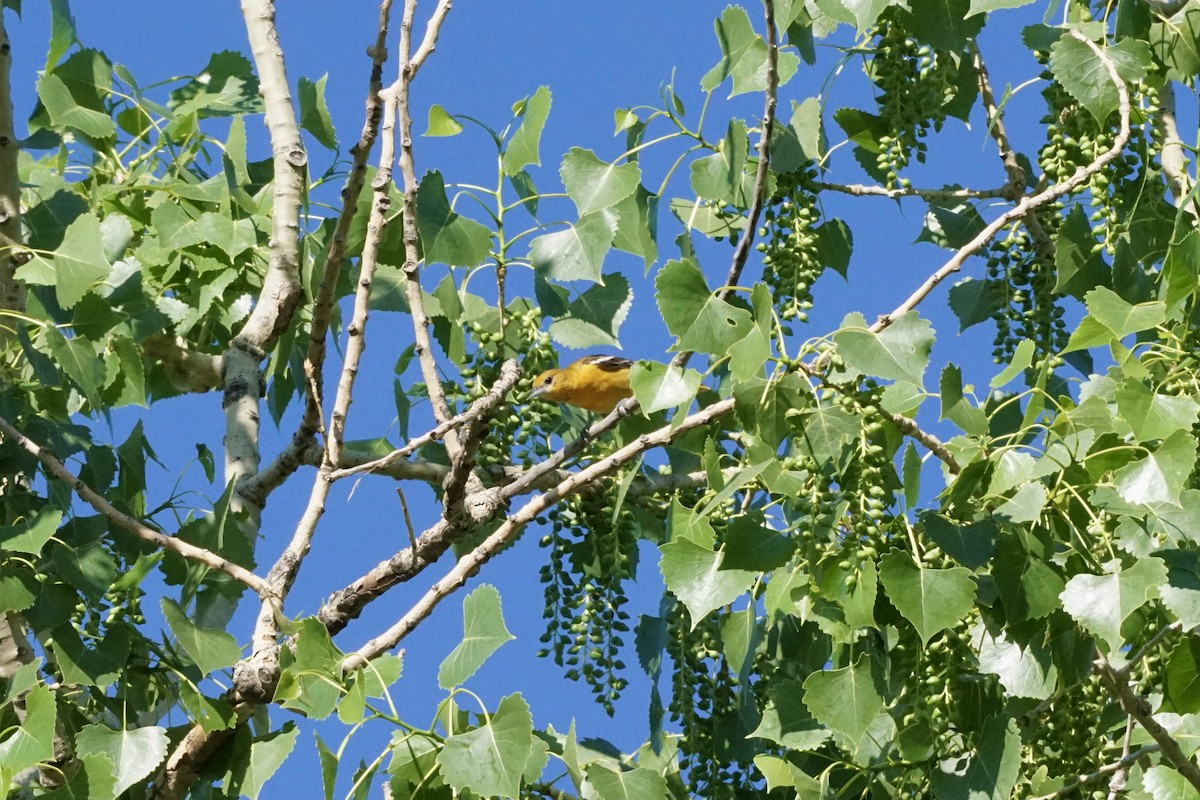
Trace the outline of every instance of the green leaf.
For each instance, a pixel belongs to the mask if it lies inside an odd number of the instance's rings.
[[[1069,580],[1061,595],[1063,607],[1082,627],[1108,643],[1111,652],[1115,652],[1124,642],[1120,632],[1122,623],[1139,608],[1158,594],[1158,586],[1167,581],[1167,569],[1162,560],[1154,557],[1140,559],[1131,567],[1124,569],[1115,561],[1105,565],[1109,572],[1103,575],[1077,574]]]
[[[670,201],[669,207],[672,212],[688,230],[695,230],[707,237],[719,240],[724,238],[733,239],[746,226],[746,218],[738,212],[722,210],[718,204],[708,203],[698,198],[690,199],[677,198]],[[685,251],[685,256],[692,257],[693,253]]]
[[[924,645],[937,633],[953,626],[964,617],[974,605],[976,587],[969,571],[961,567],[934,569],[915,564],[907,554],[900,551],[891,551],[880,560],[879,576],[893,605],[915,628]]]
[[[889,134],[890,129],[887,123],[882,117],[850,107],[843,107],[834,112],[834,120],[843,130],[850,141],[869,153],[880,153],[879,139]]]
[[[819,256],[820,263],[846,277],[853,248],[853,237],[850,227],[843,221],[839,219],[828,219],[813,231],[817,237],[817,252]]]
[[[927,513],[921,516],[921,521],[924,526],[924,534],[934,541],[945,553],[968,569],[976,570],[987,564],[993,554],[998,531],[995,524],[989,520],[981,520],[965,526],[960,526],[937,514]]]
[[[933,330],[929,322],[920,318],[914,310],[896,318],[891,326],[878,333],[870,331],[863,316],[855,311],[847,315],[833,338],[839,354],[845,361],[848,368],[864,375],[893,380],[907,380],[920,386],[934,340]]]
[[[46,543],[54,535],[62,521],[62,511],[48,507],[39,510],[35,516],[9,526],[0,526],[0,549],[34,555],[39,554]]]
[[[814,750],[822,745],[831,735],[830,731],[817,722],[803,701],[804,694],[801,682],[793,679],[783,679],[771,682],[768,691],[769,700],[763,712],[759,727],[750,735],[765,738],[791,750]]]
[[[337,755],[326,745],[317,732],[313,731],[316,746],[321,769],[322,781],[324,792],[324,800],[333,800],[339,761]]]
[[[441,106],[433,103],[429,108],[427,129],[423,135],[429,137],[448,137],[456,135],[463,130],[463,126]]]
[[[202,118],[261,113],[263,105],[259,92],[259,86],[251,62],[241,53],[227,50],[212,55],[208,63],[200,73],[187,84],[171,92],[169,106],[180,118],[194,113]]]
[[[1048,497],[1047,491],[1044,485],[1037,481],[1027,481],[1020,486],[1015,494],[994,511],[997,518],[1016,523],[1032,523],[1040,519],[1041,514],[1047,503]]]
[[[735,6],[728,6],[714,24],[716,34],[723,54],[721,59],[701,80],[701,88],[706,92],[714,91],[727,77],[732,77],[733,87],[729,97],[748,92],[757,92],[766,90],[768,69],[768,50],[766,42],[756,34],[745,10]],[[799,64],[799,58],[791,52],[781,50],[777,55],[777,69],[780,85],[785,84],[795,73]]]
[[[853,664],[840,669],[814,672],[803,681],[804,702],[816,720],[825,726],[846,735],[854,742],[859,741],[866,732],[875,718],[884,710],[884,701],[872,675],[869,658],[860,656]]]
[[[665,778],[657,771],[646,767],[637,767],[629,770],[611,769],[598,761],[585,765],[584,770],[588,781],[600,800],[662,800],[667,797],[667,787]]]
[[[722,569],[724,550],[715,550],[715,532],[710,522],[676,501],[672,503],[670,521],[672,540],[660,545],[660,570],[667,587],[688,609],[693,628],[711,611],[731,602],[750,588],[757,574],[751,571]]]
[[[1017,537],[1012,535],[1000,538],[996,545],[992,572],[1009,620],[1016,621],[1041,618],[1058,609],[1060,602],[1059,597],[1065,585],[1064,581],[1047,563],[1048,552],[1038,549],[1037,541],[1028,544],[1035,552],[1030,552]]]
[[[114,783],[114,797],[137,784],[153,772],[166,756],[169,743],[166,729],[157,726],[118,731],[104,725],[85,725],[76,735],[75,740],[77,754],[81,756],[93,755],[105,757],[111,766]]]
[[[1089,45],[1070,36],[1063,36],[1050,48],[1050,69],[1056,81],[1077,101],[1087,109],[1098,122],[1103,123],[1117,109],[1119,97],[1117,89],[1102,59]],[[1115,48],[1099,48],[1117,63],[1127,65],[1119,72],[1125,72],[1129,77],[1122,76],[1124,80],[1137,79],[1133,76],[1140,70],[1143,75],[1150,62],[1149,48],[1142,42],[1115,52]]]
[[[749,332],[753,320],[748,312],[714,296],[710,291],[700,268],[691,260],[670,261],[659,271],[655,279],[656,296],[659,308],[669,332],[678,338],[671,350],[723,354]]]
[[[458,792],[469,791],[477,796],[517,799],[523,780],[533,780],[540,776],[548,756],[545,742],[535,736],[528,705],[518,693],[504,698],[486,724],[475,729],[448,737],[436,759],[441,768],[446,783]]]
[[[856,441],[861,431],[862,425],[860,418],[839,405],[818,403],[810,408],[789,410],[788,417],[796,427],[795,442],[801,452],[811,457],[820,465],[840,461],[842,452],[852,441]]]
[[[328,75],[327,73],[314,83],[303,77],[298,80],[298,98],[300,110],[300,124],[302,129],[307,130],[322,145],[331,150],[336,150],[338,141],[325,99],[325,91]]]
[[[572,349],[586,349],[596,346],[620,347],[617,334],[632,305],[633,294],[627,279],[621,273],[611,273],[603,276],[603,283],[591,286],[569,305],[565,316],[555,319],[549,327],[549,333],[555,342]]]
[[[1150,27],[1149,42],[1158,60],[1166,66],[1166,75],[1168,79],[1184,82],[1191,81],[1200,71],[1200,9],[1190,3],[1185,3],[1182,8],[1168,18],[1154,21]]]
[[[441,664],[438,674],[439,685],[444,689],[449,690],[464,683],[501,645],[515,638],[506,628],[501,609],[501,600],[498,590],[490,584],[482,584],[465,598],[463,604],[463,639]]]
[[[1196,790],[1188,780],[1172,766],[1165,764],[1159,764],[1146,769],[1143,779],[1143,783],[1152,800],[1192,800],[1196,794]]]
[[[617,203],[613,208],[618,218],[617,228],[613,241],[614,248],[643,258],[644,265],[648,267],[657,259],[657,235],[658,197],[639,185],[634,193]]]
[[[739,516],[730,520],[721,568],[728,570],[745,570],[757,572],[768,572],[784,566],[789,562],[797,546],[793,540],[764,526],[761,521],[748,516]]]
[[[115,136],[116,130],[112,118],[108,115],[79,103],[59,74],[52,72],[44,75],[37,82],[38,95],[53,125],[76,130],[88,137],[103,139]]]
[[[241,656],[241,650],[234,636],[222,630],[214,628],[201,628],[189,619],[184,609],[172,599],[164,597],[160,602],[163,614],[179,644],[205,675],[230,666],[237,662]]]
[[[1164,298],[1169,314],[1173,317],[1177,312],[1178,306],[1196,292],[1198,279],[1200,279],[1200,230],[1192,230],[1181,239],[1170,243],[1162,268],[1163,282],[1166,287]],[[1200,13],[1196,13],[1198,20],[1200,20]]]
[[[417,223],[426,263],[443,263],[453,266],[478,266],[489,256],[491,243],[491,232],[486,226],[458,214],[452,210],[446,195],[442,175],[436,171],[430,171],[424,176],[417,190]]]
[[[312,616],[299,621],[294,638],[294,652],[290,658],[281,659],[282,668],[274,699],[285,707],[298,711],[313,719],[324,719],[332,713],[342,695],[342,678],[341,665],[344,655],[332,642],[327,628]]]
[[[1114,476],[1118,493],[1128,502],[1136,504],[1168,503],[1176,506],[1180,504],[1180,497],[1196,460],[1196,440],[1186,431],[1177,431],[1159,445],[1154,452],[1117,470]]]
[[[1035,0],[971,0],[970,8],[967,17],[977,14],[985,14],[992,11],[1004,9],[1009,9],[1022,7],[1034,1]]]
[[[562,281],[585,280],[598,283],[601,279],[604,259],[611,247],[617,228],[617,219],[614,211],[607,209],[581,216],[577,222],[563,231],[543,235],[533,240],[530,247],[530,258],[537,273],[550,280]]]
[[[270,734],[254,741],[250,748],[249,760],[240,789],[241,793],[251,800],[258,800],[259,795],[266,783],[277,771],[287,759],[294,747],[300,731],[293,722],[287,722],[279,732]]]
[[[1189,634],[1176,643],[1171,651],[1166,669],[1164,710],[1184,714],[1200,711],[1200,637]]]
[[[939,390],[941,401],[941,419],[947,419],[953,422],[969,435],[980,436],[987,434],[989,427],[988,417],[984,411],[971,403],[963,394],[961,368],[951,363],[943,369],[939,383]]]
[[[66,681],[86,686],[96,686],[103,689],[115,683],[127,665],[130,651],[130,632],[125,627],[109,631],[107,635],[98,641],[90,641],[86,646],[74,628],[67,624],[53,629],[52,649]]]
[[[1200,404],[1188,396],[1163,395],[1154,392],[1140,381],[1125,378],[1116,390],[1117,411],[1120,419],[1127,422],[1137,442],[1144,443],[1167,438],[1178,431],[1189,431],[1196,421],[1200,408]]]
[[[979,671],[985,674],[996,674],[1008,697],[1025,697],[1046,701],[1054,692],[1057,680],[1057,669],[1054,665],[1051,653],[1040,640],[1034,639],[1026,648],[1008,639],[1002,630],[995,636],[981,628],[980,633],[982,640],[979,645]]]
[[[1004,715],[997,715],[983,723],[977,747],[965,757],[946,759],[939,764],[940,770],[933,773],[933,795],[942,800],[1006,800],[1011,796],[1021,770],[1021,737],[1015,721]]]
[[[973,39],[984,26],[983,17],[969,18],[970,0],[909,0],[907,16],[908,30],[918,31],[920,40],[939,50],[960,53],[969,41]]]
[[[993,285],[991,281],[966,278],[953,285],[949,292],[949,304],[959,321],[960,331],[964,331],[974,325],[990,320],[996,307],[996,301],[991,290]]]
[[[654,362],[642,362],[635,363],[630,374],[630,385],[645,414],[690,403],[699,389],[702,377],[697,371]]]
[[[1059,231],[1056,241],[1055,264],[1057,279],[1054,292],[1058,294],[1068,294],[1081,298],[1089,291],[1103,282],[1106,276],[1106,270],[1099,256],[1095,251],[1096,239],[1081,205],[1074,205]]]
[[[957,250],[969,242],[985,228],[985,223],[972,203],[960,200],[930,203],[924,221],[924,226],[916,242],[928,242],[947,249]]]
[[[1117,293],[1106,287],[1097,287],[1085,295],[1085,304],[1089,312],[1089,316],[1109,331],[1114,338],[1121,339],[1131,334],[1152,329],[1166,321],[1166,304],[1160,301],[1139,303],[1135,305],[1128,303]]]
[[[529,165],[541,165],[539,152],[540,140],[551,107],[552,99],[550,89],[546,86],[541,86],[524,103],[522,123],[508,142],[502,157],[503,174],[512,177]],[[433,119],[433,113],[431,108],[431,130]],[[580,214],[586,213],[581,209]]]
[[[740,207],[746,206],[746,194],[744,190],[744,181],[749,148],[745,123],[734,117],[729,123],[726,135],[719,144],[716,153],[693,161],[691,167],[691,187],[698,197],[713,200],[718,200]]]
[[[39,685],[30,690],[25,696],[25,717],[17,731],[0,743],[0,769],[14,775],[41,762],[50,761],[54,756],[54,733],[56,717],[56,705],[53,692],[45,686]]]
[[[46,276],[52,276],[57,301],[62,308],[71,309],[88,293],[94,290],[109,277],[112,267],[104,252],[104,242],[99,220],[91,214],[82,214],[75,219],[67,229],[62,242],[51,257],[45,258],[39,254],[17,271],[17,278],[40,284],[47,285]]]
[[[564,157],[560,169],[560,175],[567,193],[575,203],[581,218],[589,213],[613,207],[636,191],[641,182],[641,170],[634,161],[619,165],[602,162],[592,151],[576,147],[571,149]]]
[[[1031,366],[1036,344],[1031,339],[1022,339],[1018,344],[1008,365],[990,380],[989,387],[993,389],[999,389],[1022,373]]]
[[[1200,559],[1194,551],[1168,550],[1156,553],[1168,566],[1168,582],[1160,587],[1160,596],[1165,607],[1179,619],[1184,629],[1188,630],[1200,625]]]
[[[68,0],[50,0],[49,5],[51,13],[51,32],[45,68],[47,72],[55,66],[72,45],[77,43],[76,23],[70,11]],[[19,16],[21,7],[19,0],[15,6]],[[7,1],[5,6],[9,7]]]

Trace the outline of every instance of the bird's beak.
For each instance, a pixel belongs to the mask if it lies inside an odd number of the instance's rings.
[[[527,394],[527,399],[534,399],[545,395],[549,388],[549,383],[536,386]]]

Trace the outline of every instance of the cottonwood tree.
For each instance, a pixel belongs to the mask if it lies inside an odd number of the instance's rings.
[[[411,91],[445,27],[473,9],[382,0],[370,58],[362,133],[341,162],[321,83],[289,77],[269,1],[242,0],[251,58],[223,51],[193,79],[153,85],[79,42],[65,2],[55,3],[52,37],[25,138],[11,105],[8,39],[0,50],[0,374],[2,791],[66,797],[254,797],[296,745],[302,716],[393,730],[387,749],[353,776],[352,794],[383,790],[396,797],[1183,797],[1199,792],[1200,485],[1197,478],[1197,197],[1175,111],[1200,72],[1200,4],[1066,2],[1041,10],[1017,0],[769,1],[720,13],[709,47],[714,65],[697,88],[664,84],[660,107],[618,110],[615,156],[577,147],[539,167],[553,86],[515,97],[513,119],[478,123],[472,109],[414,108]],[[487,563],[531,525],[541,534],[547,622],[544,653],[612,710],[630,681],[654,681],[645,746],[627,754],[545,726],[519,693],[483,709],[457,690],[508,636]],[[436,507],[435,523],[407,528],[389,511],[361,540],[393,543],[394,554],[346,585],[327,585],[317,613],[299,618],[293,591],[335,485],[348,480],[397,485],[403,503]],[[633,367],[634,397],[600,420],[524,399],[533,374],[556,363],[556,348],[613,347],[632,303],[656,307],[673,342],[661,360]],[[107,414],[129,405],[151,418],[179,393],[202,393],[224,423],[224,453],[198,455],[220,498],[197,512],[152,470],[156,445],[139,425],[121,442],[105,441]],[[447,694],[433,726],[396,713],[397,646],[462,587],[466,635],[438,673]],[[368,335],[390,319],[410,330],[396,372],[398,433],[366,443],[347,439]],[[422,158],[420,133],[447,137],[484,125],[497,171],[454,185]],[[894,291],[889,308],[855,308],[832,327],[815,324],[814,285],[832,271]],[[920,245],[889,244],[890,260],[856,258],[854,240],[897,207]],[[631,618],[626,593],[636,570],[659,569],[667,589],[658,614]],[[418,599],[377,631],[353,626],[362,611],[407,584]],[[994,331],[993,351],[945,356],[953,320]],[[1018,89],[1001,91],[988,71],[1022,53],[1030,66]],[[299,522],[267,500],[296,483],[309,487]],[[326,796],[351,767],[319,739]],[[641,277],[614,267],[616,250],[645,262],[654,293],[632,297]],[[326,183],[340,185],[339,207],[320,215],[312,204]],[[834,76],[812,97],[798,90],[800,69]],[[229,628],[238,603],[257,607],[252,631]],[[288,426],[282,447],[265,448],[262,421]],[[262,118],[272,158],[248,160]],[[726,96],[756,97],[753,118],[736,116]],[[969,122],[977,151],[956,149]]]

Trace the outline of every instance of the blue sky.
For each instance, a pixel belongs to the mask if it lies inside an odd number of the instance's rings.
[[[556,0],[471,3],[460,0],[447,18],[437,51],[419,75],[414,96],[418,132],[430,102],[500,127],[507,121],[513,102],[548,84],[554,97],[536,178],[542,191],[556,190],[559,158],[572,145],[594,149],[601,158],[615,158],[624,148],[623,137],[612,137],[615,108],[658,103],[659,88],[673,76],[680,97],[693,116],[703,102],[698,80],[721,55],[711,25],[727,3],[708,0],[609,0],[597,4]],[[582,734],[608,737],[623,747],[635,747],[646,735],[647,686],[635,676],[615,719],[605,718],[584,687],[562,679],[559,667],[533,657],[543,627],[538,569],[544,559],[534,531],[475,578],[499,586],[509,627],[515,635],[468,685],[493,706],[503,696],[519,690],[532,702],[535,724],[565,729],[574,717]],[[249,51],[236,3],[203,0],[182,4],[77,0],[73,9],[82,42],[127,66],[142,84],[197,73],[215,50]],[[894,307],[946,258],[931,244],[909,246],[920,232],[924,206],[877,199],[828,198],[825,212],[847,219],[855,234],[849,284],[831,273],[819,282],[808,336],[830,333],[848,311],[860,311],[870,320]],[[377,6],[360,0],[280,2],[279,23],[290,79],[328,77],[327,100],[340,138],[348,147],[361,129],[368,60],[364,49],[373,38]],[[292,615],[314,612],[323,597],[403,545],[393,486],[383,478],[339,485],[287,610]],[[425,725],[442,693],[436,687],[436,668],[461,635],[460,596],[447,602],[405,644],[409,658],[394,694],[401,713]],[[374,314],[350,438],[380,435],[392,421],[391,366],[411,338],[407,320]],[[931,163],[914,171],[914,184],[927,186],[949,181],[992,188],[1005,180],[995,149],[976,113],[973,130],[951,119],[941,142],[930,144]],[[145,418],[151,441],[168,465],[177,468],[193,457],[195,441],[219,453],[222,419],[217,394],[169,400]],[[492,184],[495,154],[482,136],[469,131],[452,139],[416,139],[417,172],[439,168],[449,181]],[[49,24],[43,4],[26,0],[24,20],[9,19],[18,128],[32,110],[35,72],[43,66]],[[625,270],[635,288],[635,305],[620,335],[626,356],[663,361],[670,343],[638,261],[616,255],[608,268]],[[959,337],[941,286],[921,309],[939,331],[934,364],[955,359],[975,381],[988,373],[991,348],[991,326],[980,326]],[[265,514],[259,562],[268,563],[281,548],[304,505],[309,473],[301,473],[290,488],[273,496]],[[427,584],[449,567],[445,560],[416,582],[377,603],[338,640],[345,650],[361,644],[404,612]],[[1036,76],[1037,65],[1009,44],[990,50],[997,37],[989,30],[981,41],[998,92]],[[838,52],[822,46],[817,66],[805,67],[781,92],[780,117],[790,117],[790,103],[817,94],[829,78]],[[302,737],[292,760],[265,792],[265,797],[283,797],[318,777],[310,738]],[[762,110],[759,97],[724,100],[727,86],[717,91],[705,130],[712,142],[720,138],[732,113],[753,123]],[[852,59],[835,79],[833,105],[871,106],[860,63]],[[654,567],[658,555],[646,549],[631,613],[655,613],[661,588]],[[1036,86],[1018,95],[1009,108],[1017,124],[1037,120],[1040,104]],[[709,283],[716,285],[728,270],[729,247],[722,245],[703,250]],[[660,222],[660,261],[675,256],[676,221],[664,210]],[[643,156],[647,185],[656,186],[675,150]],[[844,149],[829,179],[850,184],[866,180]],[[268,459],[289,435],[294,413],[279,432],[264,424],[264,451]],[[119,442],[141,413],[137,409],[116,415],[111,437]],[[1007,33],[1037,17],[1015,13],[992,24]],[[247,125],[259,158],[268,154],[264,130]],[[371,746],[353,758],[383,744],[390,730],[360,735]],[[432,520],[431,507],[413,507],[418,528]],[[329,154],[313,150],[313,172],[326,168]],[[687,193],[686,170],[673,186],[676,196]],[[975,259],[963,274],[982,275],[982,262]],[[237,620],[243,639],[250,626],[249,612]],[[338,733],[326,727],[322,735],[335,743]],[[926,384],[936,389],[936,371],[930,370]],[[1017,133],[1018,150],[1033,147]],[[396,74],[393,62],[385,68],[385,81]],[[196,487],[214,497],[221,487]],[[841,133],[831,126],[827,135],[836,143]],[[160,474],[164,496],[171,482]]]

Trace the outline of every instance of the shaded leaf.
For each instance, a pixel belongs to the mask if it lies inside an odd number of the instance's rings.
[[[501,600],[498,590],[490,584],[482,584],[468,595],[463,601],[463,639],[440,665],[438,676],[439,686],[448,690],[462,684],[503,644],[515,638],[506,628],[501,609]]]

